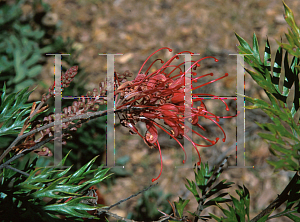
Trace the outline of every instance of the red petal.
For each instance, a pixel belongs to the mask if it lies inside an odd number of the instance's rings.
[[[168,87],[171,89],[177,89],[183,86],[184,86],[184,80],[186,80],[182,77],[179,78],[173,83]]]
[[[193,125],[197,123],[198,123],[198,117],[199,116],[195,115],[193,116],[192,117],[192,121],[191,122]]]
[[[148,133],[146,133],[145,137],[147,142],[152,143],[150,144],[154,144],[157,141],[158,137],[158,133],[156,128],[152,122],[151,121],[147,121],[146,124],[147,129]]]
[[[184,101],[184,94],[180,93],[174,93],[174,95],[171,99],[171,102],[176,104],[177,103],[185,102]]]
[[[136,77],[134,81],[137,82],[145,78],[147,76],[144,74],[139,73]]]
[[[173,110],[178,112],[178,107],[177,109],[176,105],[169,103],[167,103],[162,105],[157,109],[160,110]]]
[[[141,113],[142,116],[153,119],[156,118],[158,118],[158,114],[152,113],[145,112]]]
[[[164,119],[165,124],[169,125],[172,129],[173,131],[172,133],[174,137],[178,137],[181,133],[181,127],[173,121],[169,119]]]
[[[162,81],[163,81],[163,82],[167,80],[168,79],[164,76],[166,75],[160,74],[156,75],[152,77],[151,76],[151,81],[152,79],[158,81],[156,80]]]

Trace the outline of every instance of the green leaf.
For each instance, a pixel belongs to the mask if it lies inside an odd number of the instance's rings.
[[[81,177],[85,175],[83,174],[87,171],[93,172],[96,170],[91,171],[90,168],[91,166],[97,158],[99,156],[94,157],[90,162],[89,162],[82,167],[71,176],[69,180],[69,183],[74,183],[76,181],[81,180]]]
[[[220,222],[222,221],[222,218],[218,217],[215,215],[211,213],[209,213],[210,216],[217,221]]]
[[[300,217],[297,216],[290,213],[291,214],[284,215],[287,217],[296,222],[300,222]]]
[[[253,35],[253,54],[255,58],[259,61],[261,60],[260,57],[259,52],[259,48],[257,39],[255,33]]]
[[[196,184],[201,191],[202,195],[204,195],[204,192],[206,187],[211,185],[212,184],[208,184],[209,179],[210,179],[213,174],[213,172],[209,172],[209,168],[208,163],[205,164],[201,163],[201,167],[200,168],[198,167],[194,169],[195,177]]]
[[[30,67],[37,63],[41,58],[41,55],[39,53],[35,52],[29,59],[25,61],[24,65],[27,67]]]
[[[292,10],[286,5],[284,1],[283,2],[283,3],[285,11],[285,19],[288,24],[292,29],[294,35],[298,37],[298,41],[299,41],[300,35],[300,31],[295,22],[294,16]]]
[[[263,133],[258,133],[259,136],[264,139],[275,142],[281,144],[286,144],[281,140],[276,138],[276,135]]]
[[[3,124],[1,128],[0,129],[0,136],[6,135],[9,134],[18,134],[20,129],[22,129],[22,128],[27,117],[30,112],[31,107],[33,103],[27,104],[24,103],[28,100],[29,95],[35,90],[28,92],[27,93],[28,87],[22,90],[17,93],[13,93],[7,96],[6,95],[6,85],[4,85],[3,90],[2,88],[3,93],[1,97],[0,114],[0,120]],[[28,130],[24,132],[26,132],[30,129],[26,129]],[[36,103],[39,104],[39,102]]]
[[[211,189],[206,195],[207,199],[208,198],[220,191],[231,187],[232,184],[235,184],[232,182],[225,183],[226,180],[223,180],[220,182]]]
[[[298,78],[299,70],[297,67],[299,66],[299,60],[300,52],[297,48],[296,53],[290,64],[288,58],[288,54],[290,54],[293,47],[298,44],[299,40],[299,30],[295,24],[293,15],[290,9],[284,3],[286,14],[286,18],[292,29],[287,35],[287,37],[290,43],[284,57],[284,70],[282,70],[282,61],[283,49],[286,45],[279,43],[280,45],[276,53],[274,65],[271,67],[271,48],[268,40],[266,41],[264,57],[264,61],[260,62],[258,43],[255,34],[253,36],[253,51],[246,41],[236,34],[237,38],[240,43],[240,54],[254,54],[245,56],[245,60],[255,71],[245,69],[251,76],[265,91],[272,105],[270,105],[263,101],[258,99],[254,99],[246,96],[245,99],[254,104],[245,108],[252,109],[260,108],[268,115],[275,124],[265,123],[257,123],[262,129],[270,131],[270,134],[264,133],[259,133],[260,136],[268,141],[278,145],[271,145],[270,150],[273,154],[278,156],[281,160],[276,162],[272,161],[267,161],[278,170],[280,167],[291,170],[296,170],[300,168],[298,162],[291,158],[292,155],[295,156],[294,150],[286,148],[286,145],[293,146],[293,142],[298,144],[299,142],[298,135],[300,135],[300,130],[297,124],[299,120],[293,120],[296,113],[299,108],[300,100],[300,90]],[[287,107],[287,98],[290,96],[291,88],[294,84],[295,90],[294,98],[291,109]],[[291,128],[292,132],[288,131],[282,123],[283,122],[287,123]],[[284,78],[283,85],[283,89],[279,87],[280,78]],[[287,139],[294,140],[291,144]],[[278,152],[284,155],[278,155],[277,152]]]
[[[216,205],[216,203],[223,203],[230,202],[231,200],[227,198],[223,198],[223,196],[225,196],[229,193],[222,193],[218,195],[218,197],[211,199],[208,201],[204,203],[204,208],[206,208],[213,205]]]
[[[190,200],[181,199],[179,196],[179,202],[174,202],[175,206],[180,218],[184,217],[183,216],[183,211],[185,207],[188,203]]]
[[[22,10],[20,6],[21,5],[21,1],[20,1],[12,7],[9,5],[4,5],[2,9],[1,11],[0,9],[0,24],[1,26],[13,20],[18,18],[22,13]]]
[[[96,158],[90,161],[81,169],[74,174],[66,175],[71,166],[64,170],[59,169],[65,162],[68,155],[66,155],[61,162],[60,166],[51,168],[43,167],[34,169],[37,158],[31,163],[27,162],[25,165],[24,171],[29,173],[29,177],[20,176],[21,179],[17,178],[12,191],[7,187],[12,185],[10,179],[3,179],[0,187],[0,191],[4,185],[9,195],[0,193],[0,196],[6,198],[4,203],[0,201],[0,207],[5,206],[2,204],[11,204],[7,198],[12,198],[19,203],[11,207],[17,206],[22,204],[22,209],[26,209],[29,213],[33,202],[37,211],[31,214],[37,215],[41,214],[43,218],[58,218],[54,215],[62,214],[69,218],[96,218],[86,212],[88,211],[97,209],[103,206],[91,206],[82,201],[89,199],[96,199],[90,196],[85,196],[87,193],[87,189],[108,177],[110,175],[105,175],[109,169],[103,169],[100,167],[94,170],[91,169],[91,165]],[[2,175],[6,178],[13,178],[16,172],[8,171],[8,169],[4,169]],[[78,178],[86,179],[85,176],[94,172],[94,177],[78,185],[80,181]],[[44,197],[53,198],[50,202],[46,203],[42,201]],[[56,220],[51,220],[47,219],[47,221],[54,221]],[[25,195],[27,198],[23,199]],[[74,178],[71,181],[70,178]]]
[[[64,203],[47,205],[42,208],[46,211],[49,211],[55,213],[53,214],[71,215],[74,217],[94,219],[98,218],[94,216],[93,216],[86,212],[86,211],[90,211],[95,210],[101,208],[97,206],[92,206],[82,203],[80,203],[80,201],[88,199],[96,199],[92,197],[78,197]]]
[[[186,178],[187,182],[188,180],[189,186],[185,184],[186,188],[192,192],[197,202],[201,201],[200,200],[200,197],[197,190],[195,182],[193,180],[192,182],[187,179]]]
[[[226,218],[221,217],[221,218],[218,217],[212,214],[209,215],[218,221],[227,221],[225,222],[238,221],[245,222],[245,218],[246,214],[249,222],[250,220],[249,218],[250,194],[248,190],[244,185],[243,187],[239,186],[239,189],[235,192],[239,195],[240,199],[240,200],[237,199],[231,195],[230,195],[233,206],[228,205],[226,202],[227,202],[231,201],[222,197],[226,195],[226,193],[223,194],[218,196],[218,197],[213,199],[209,201],[206,205],[215,205],[220,209],[221,209]],[[227,207],[230,209],[228,210],[227,210],[223,208],[219,205],[219,203],[226,203]],[[214,201],[214,204],[211,202]]]
[[[293,107],[290,113],[294,116],[299,107],[299,100],[300,94],[299,85],[298,81],[296,81],[299,70],[294,68],[298,65],[299,61],[295,56],[292,62],[289,66],[288,59],[288,55],[286,51],[284,62],[284,70],[285,72],[283,88],[282,94],[279,85],[279,79],[283,76],[281,75],[282,57],[282,49],[283,48],[279,47],[276,54],[274,66],[271,68],[271,49],[268,40],[267,40],[265,48],[264,60],[263,64],[260,60],[257,40],[255,34],[253,36],[253,51],[246,41],[236,34],[237,37],[241,45],[239,48],[240,50],[240,54],[253,53],[253,56],[245,56],[245,61],[256,71],[254,72],[245,68],[246,70],[251,76],[258,84],[260,86],[264,88],[274,108],[278,108],[276,100],[277,99],[284,102],[285,104],[291,88],[295,81],[295,93]],[[247,108],[263,108],[254,102],[255,106],[250,106]],[[271,76],[271,72],[273,72],[273,76]]]
[[[249,44],[241,37],[236,33],[235,34],[239,42],[242,47],[242,48],[246,53],[243,54],[252,54],[252,50]]]
[[[257,222],[265,222],[272,213],[274,210],[272,212],[260,218]]]
[[[36,76],[41,73],[42,69],[42,66],[41,65],[37,65],[33,67],[34,68],[29,69],[27,73],[28,77],[32,78]]]
[[[14,67],[16,71],[16,76],[13,80],[13,82],[17,84],[18,83],[24,79],[26,77],[25,70],[24,66],[22,64],[21,55],[21,51],[20,49],[16,49],[14,52]]]

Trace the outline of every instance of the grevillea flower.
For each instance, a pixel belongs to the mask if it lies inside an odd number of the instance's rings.
[[[198,154],[199,159],[198,166],[201,162],[201,158],[197,146],[204,147],[212,146],[218,142],[218,137],[214,140],[210,140],[191,128],[187,127],[187,130],[195,133],[209,143],[209,145],[201,145],[194,142],[189,137],[184,134],[184,123],[186,117],[192,125],[206,131],[199,123],[200,117],[208,119],[215,123],[223,133],[224,137],[221,141],[225,142],[226,138],[225,132],[218,123],[220,118],[230,118],[234,116],[219,117],[208,111],[202,99],[195,96],[215,96],[211,94],[197,93],[192,93],[191,116],[184,116],[185,106],[184,108],[185,88],[185,75],[189,69],[195,70],[200,66],[199,62],[207,58],[214,58],[217,63],[218,60],[210,55],[197,61],[192,61],[192,66],[184,72],[181,67],[185,64],[184,62],[178,65],[171,65],[172,61],[179,58],[178,54],[174,56],[166,62],[160,59],[156,59],[148,68],[145,73],[141,72],[145,64],[153,54],[163,49],[167,49],[172,52],[170,48],[165,47],[158,50],[149,56],[140,69],[135,79],[131,81],[126,81],[126,77],[131,75],[128,73],[121,77],[115,74],[116,89],[115,94],[116,108],[131,107],[130,111],[124,114],[125,118],[121,121],[122,125],[130,129],[131,134],[138,134],[150,148],[155,148],[159,149],[161,164],[161,168],[159,176],[151,181],[153,182],[159,178],[161,174],[163,165],[160,145],[158,141],[158,134],[157,127],[164,131],[180,145],[185,154],[185,160],[182,162],[185,163],[186,157],[185,149],[178,140],[184,137],[191,142]],[[228,76],[227,72],[224,76],[219,78],[195,87],[193,83],[206,76],[213,76],[213,72],[198,77],[192,78],[192,90],[205,86]],[[147,130],[145,135],[141,135],[135,125],[139,121],[144,122],[146,126]],[[149,73],[150,69],[156,61],[160,61],[163,65],[156,72]],[[162,119],[168,128],[157,123],[156,120]],[[200,101],[200,106],[194,107],[196,101]],[[220,99],[225,104],[227,112],[229,109],[225,101]],[[191,71],[193,77],[198,74],[195,72]],[[172,71],[168,72],[165,70],[172,67]],[[177,54],[187,53],[185,51]],[[192,55],[194,53],[188,52]]]

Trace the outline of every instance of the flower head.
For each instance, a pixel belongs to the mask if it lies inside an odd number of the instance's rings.
[[[201,60],[208,58],[214,58],[217,63],[218,60],[213,57],[209,56],[196,61],[192,61],[192,66],[187,70],[184,73],[181,68],[185,63],[177,65],[171,65],[172,61],[180,58],[176,55],[165,63],[160,59],[155,60],[148,68],[145,73],[140,72],[151,56],[160,50],[167,49],[171,52],[170,48],[165,47],[158,50],[149,56],[140,69],[135,79],[131,81],[126,81],[126,77],[115,76],[116,88],[115,94],[116,96],[116,108],[129,107],[131,108],[130,112],[125,113],[125,118],[122,122],[124,126],[129,127],[131,132],[139,135],[150,148],[155,148],[159,149],[161,162],[161,170],[159,176],[151,181],[153,182],[160,177],[162,170],[162,159],[160,146],[158,140],[158,134],[157,127],[163,130],[172,138],[176,140],[185,153],[184,146],[177,140],[184,137],[192,143],[199,156],[199,162],[196,164],[200,165],[201,159],[197,146],[204,147],[211,146],[218,142],[219,138],[217,136],[214,140],[210,140],[191,128],[187,127],[187,130],[195,133],[209,143],[209,145],[201,145],[194,142],[189,137],[184,134],[184,122],[186,118],[190,121],[192,125],[197,127],[204,131],[206,130],[199,124],[200,117],[208,119],[215,123],[221,130],[224,136],[222,140],[224,143],[226,139],[225,132],[218,123],[220,118],[230,118],[233,116],[221,117],[217,116],[207,110],[202,98],[198,98],[195,96],[215,96],[211,94],[192,93],[191,116],[184,116],[185,108],[184,100],[185,96],[185,76],[189,69],[196,70]],[[213,76],[213,72],[199,77],[192,78],[192,90],[205,86],[221,79],[227,76],[227,72],[224,76],[196,87],[193,83],[206,76]],[[139,121],[144,122],[147,129],[145,135],[141,135],[135,125]],[[156,71],[149,73],[150,69],[156,61],[160,61],[163,65]],[[165,127],[159,124],[154,120],[163,120]],[[200,101],[200,106],[194,107],[196,101]],[[224,100],[219,99],[225,104],[227,112],[229,109]],[[165,71],[168,68],[174,68],[169,72]],[[198,74],[192,71],[192,77]],[[192,55],[194,53],[188,52]]]

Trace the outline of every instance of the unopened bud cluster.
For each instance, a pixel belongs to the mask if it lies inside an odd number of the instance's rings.
[[[81,96],[78,101],[74,101],[71,106],[65,107],[61,115],[61,119],[63,119],[80,115],[92,113],[88,110],[97,111],[101,105],[107,104],[107,88],[108,84],[107,79],[104,81],[99,83],[99,89],[95,88],[91,91],[87,91],[86,96]],[[74,78],[77,73],[78,67],[74,66],[67,71],[62,77],[62,91],[64,87],[68,87],[71,82]],[[39,132],[35,137],[34,142],[35,143],[42,141],[46,136],[54,136],[54,126]],[[32,129],[34,129],[51,123],[55,121],[55,114],[51,114],[44,118],[42,122],[41,120],[34,121]],[[126,78],[133,75],[127,70],[124,74],[116,74],[115,79],[116,83],[122,83],[128,80]],[[49,95],[43,95],[44,102],[50,98],[54,96],[54,83],[49,89]],[[74,122],[66,122],[61,124],[62,129],[67,129],[70,124],[74,124]],[[65,138],[71,138],[71,134],[65,133],[61,136],[63,136],[62,144],[66,144]],[[83,125],[79,124],[69,130],[75,131]],[[31,142],[33,142],[33,138],[31,138]]]
[[[68,87],[73,80],[76,75],[78,70],[78,66],[73,66],[64,73],[61,77],[61,89],[63,92],[64,88]],[[46,95],[45,93],[42,97],[42,102],[44,102],[48,100],[49,98],[54,97],[55,92],[54,90],[55,86],[55,82],[50,88],[49,86],[48,92],[50,92]]]

